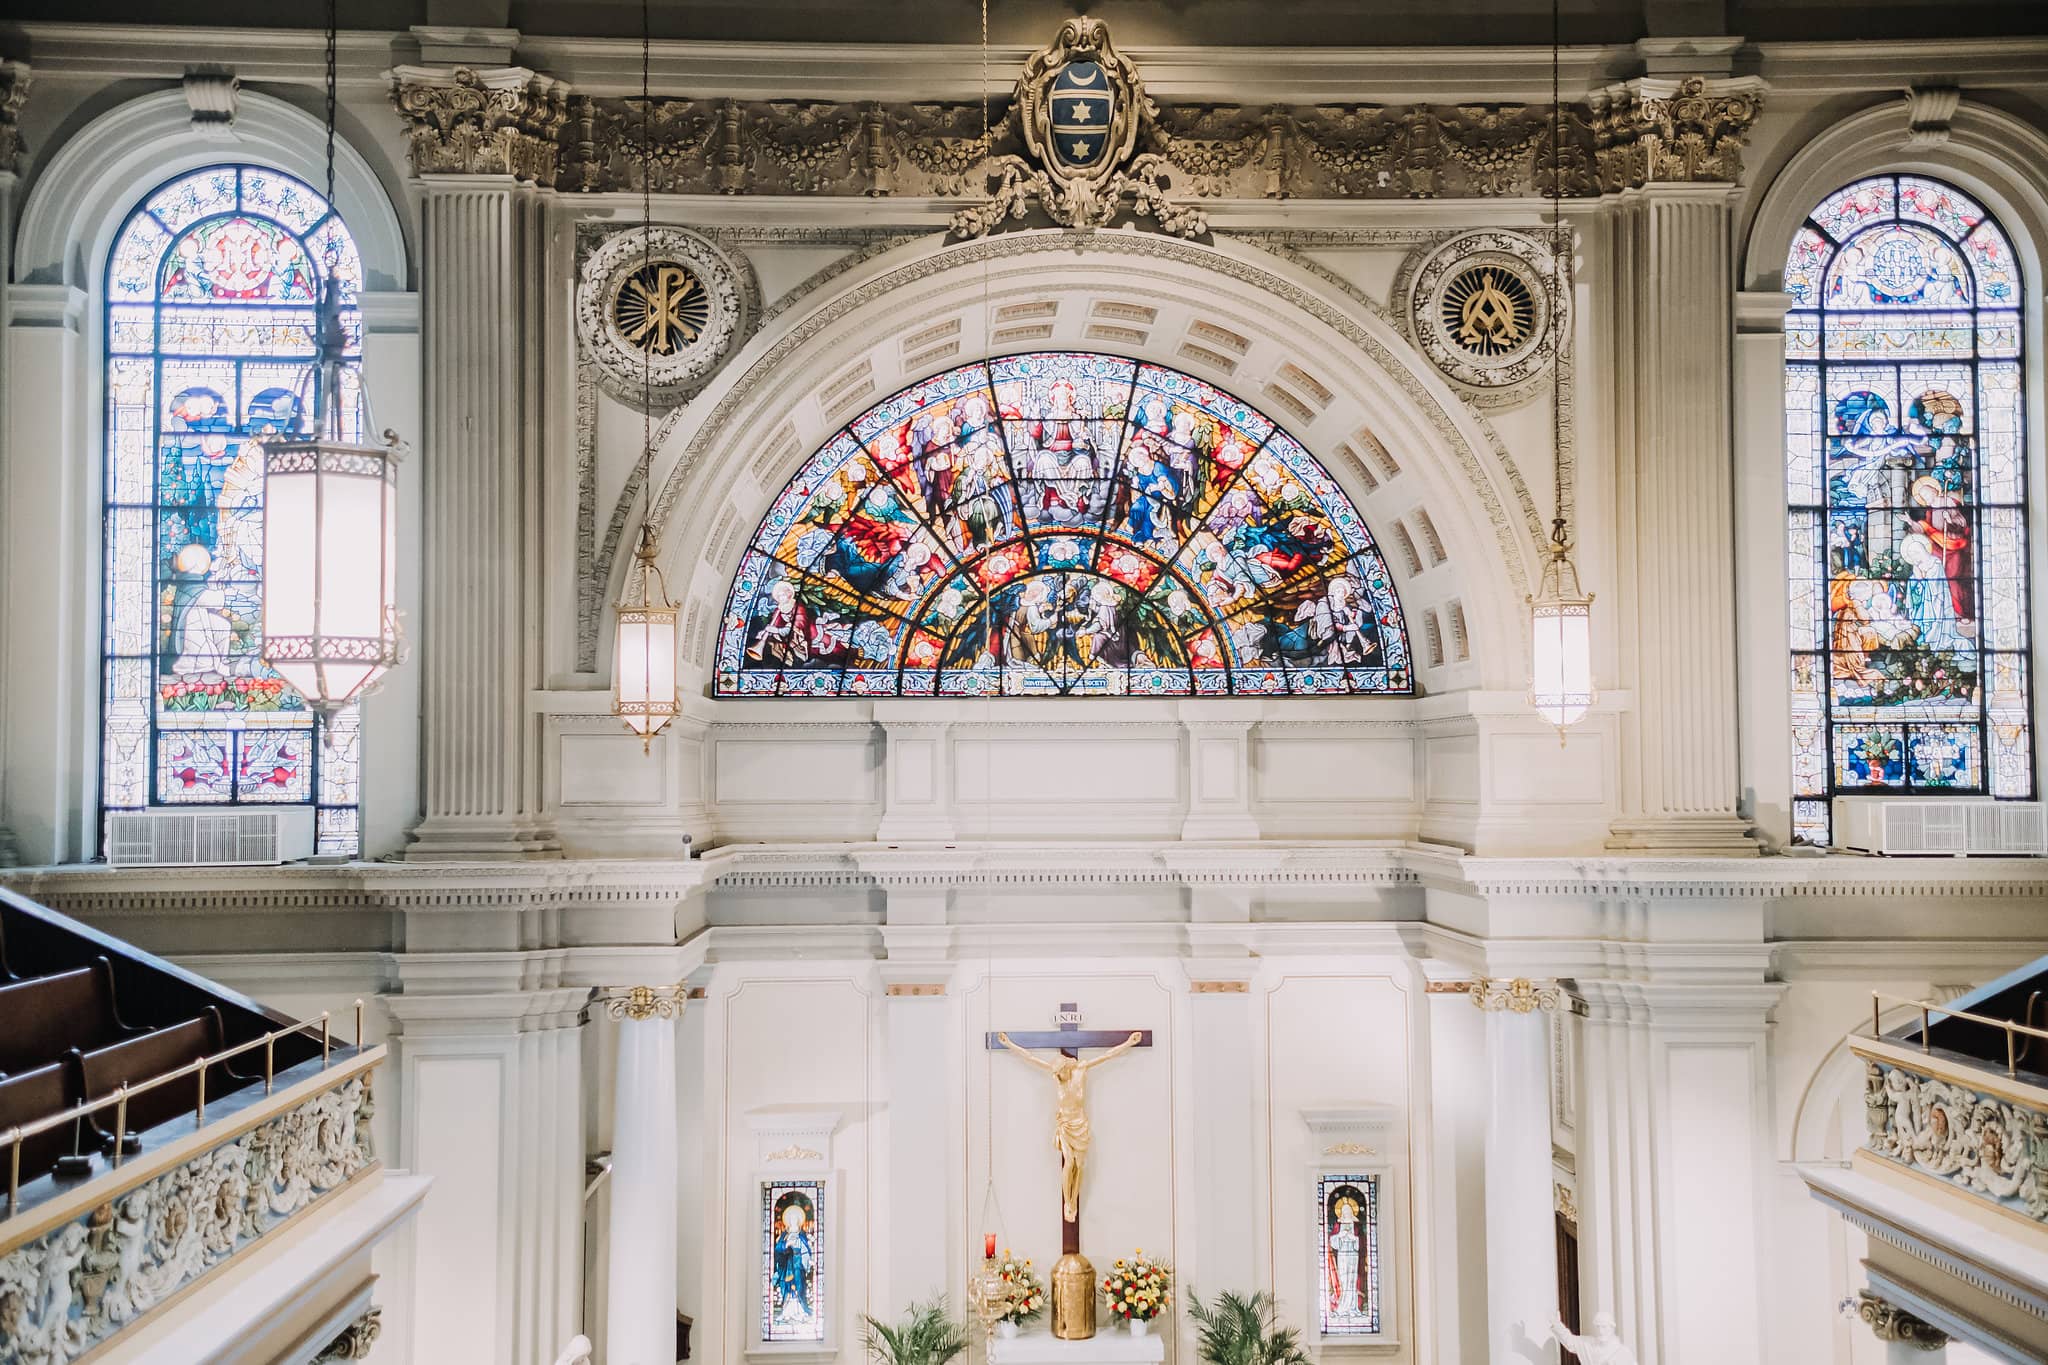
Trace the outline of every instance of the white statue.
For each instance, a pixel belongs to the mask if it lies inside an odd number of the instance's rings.
[[[1581,1336],[1573,1333],[1559,1320],[1553,1322],[1550,1332],[1553,1339],[1575,1353],[1582,1365],[1639,1365],[1634,1351],[1617,1336],[1615,1318],[1610,1313],[1602,1312],[1594,1315],[1591,1336]]]
[[[580,1334],[572,1337],[556,1360],[554,1365],[591,1365],[593,1346],[588,1337]]]

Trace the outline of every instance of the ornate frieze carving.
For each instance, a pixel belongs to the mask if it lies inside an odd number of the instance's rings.
[[[1715,80],[1693,75],[1679,80],[1647,77],[1626,82],[1595,93],[1591,103],[1597,167],[1602,190],[1612,191],[1654,183],[1735,183],[1741,176],[1743,142],[1760,109],[1763,85],[1755,78]]]
[[[1930,1352],[1944,1348],[1949,1338],[1941,1330],[1866,1289],[1842,1304],[1844,1314],[1862,1321],[1879,1341],[1903,1343]]]
[[[0,1358],[23,1365],[60,1365],[88,1352],[253,1242],[373,1165],[367,1076],[359,1075],[43,1234],[0,1259]]]
[[[643,1022],[657,1019],[672,1020],[682,1016],[689,996],[686,988],[681,982],[672,986],[656,987],[640,985],[602,992],[596,997],[612,1020]]]
[[[19,131],[18,117],[29,93],[31,71],[27,63],[0,60],[0,174],[16,171],[20,154],[24,150]]]
[[[381,1308],[373,1306],[354,1320],[314,1358],[312,1365],[324,1365],[324,1362],[368,1359],[381,1333]]]
[[[1889,1062],[1866,1058],[1866,1147],[1878,1155],[1946,1181],[2034,1220],[2048,1221],[2048,1114],[1951,1082],[1916,1073]]]
[[[394,71],[393,103],[405,122],[410,162],[416,174],[477,174],[508,175],[547,187],[556,186],[562,158],[562,137],[569,118],[566,87],[554,79],[517,66],[478,71],[468,68],[442,69],[402,66]]]
[[[1480,978],[1471,982],[1470,995],[1474,1004],[1483,1012],[1505,1012],[1526,1014],[1562,1008],[1565,1004],[1563,993],[1553,982],[1538,983],[1526,978],[1506,980]]]
[[[1132,215],[1182,237],[1205,232],[1205,215],[1189,201],[1270,198],[1536,197],[1559,181],[1565,196],[1589,196],[1654,182],[1732,182],[1740,175],[1742,142],[1757,113],[1763,85],[1755,79],[1643,78],[1604,89],[1562,111],[1553,141],[1551,106],[1522,104],[1247,106],[1161,106],[1146,93],[1137,65],[1116,51],[1102,23],[1078,17],[1028,60],[1013,90],[993,105],[986,133],[979,104],[709,100],[576,97],[561,139],[564,188],[591,192],[652,191],[690,194],[903,195],[979,201],[956,216],[955,233],[969,238],[1036,213],[1058,225],[1089,228]]]

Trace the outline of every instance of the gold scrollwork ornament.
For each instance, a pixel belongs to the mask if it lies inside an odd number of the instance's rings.
[[[1527,978],[1504,980],[1480,978],[1473,982],[1469,993],[1476,1006],[1483,1012],[1508,1012],[1518,1014],[1528,1014],[1543,1010],[1556,1010],[1563,1005],[1563,993],[1554,983],[1539,984]]]
[[[642,1022],[654,1019],[677,1019],[683,1014],[687,997],[686,987],[679,983],[668,987],[636,985],[621,991],[608,992],[600,997],[608,1016],[615,1020]]]

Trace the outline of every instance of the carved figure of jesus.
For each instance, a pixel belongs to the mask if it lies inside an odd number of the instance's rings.
[[[1085,1061],[1061,1056],[1054,1060],[1046,1059],[1012,1042],[1006,1032],[997,1034],[1000,1043],[1029,1064],[1051,1076],[1056,1084],[1055,1145],[1062,1158],[1062,1198],[1064,1219],[1070,1223],[1078,1223],[1079,1196],[1087,1151],[1091,1140],[1091,1129],[1085,1106],[1085,1078],[1088,1071],[1139,1045],[1144,1034],[1133,1030],[1126,1041],[1096,1057]]]

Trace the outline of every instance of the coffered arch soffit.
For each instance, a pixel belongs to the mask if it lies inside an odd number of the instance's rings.
[[[1069,233],[1017,232],[962,245],[924,238],[861,262],[770,322],[711,386],[658,432],[655,515],[663,530],[665,570],[684,602],[683,650],[686,669],[705,671],[724,599],[746,543],[784,483],[840,425],[906,383],[985,355],[1060,348],[1111,352],[1188,371],[1264,410],[1305,445],[1354,500],[1379,541],[1415,630],[1431,609],[1445,622],[1444,664],[1476,659],[1480,673],[1454,683],[1432,673],[1431,650],[1419,638],[1415,648],[1424,685],[1516,686],[1521,672],[1520,618],[1542,524],[1524,478],[1378,306],[1295,264],[1242,244],[1197,245],[1134,232]],[[628,487],[613,524],[638,516],[637,490]],[[603,566],[614,592],[620,567]]]

